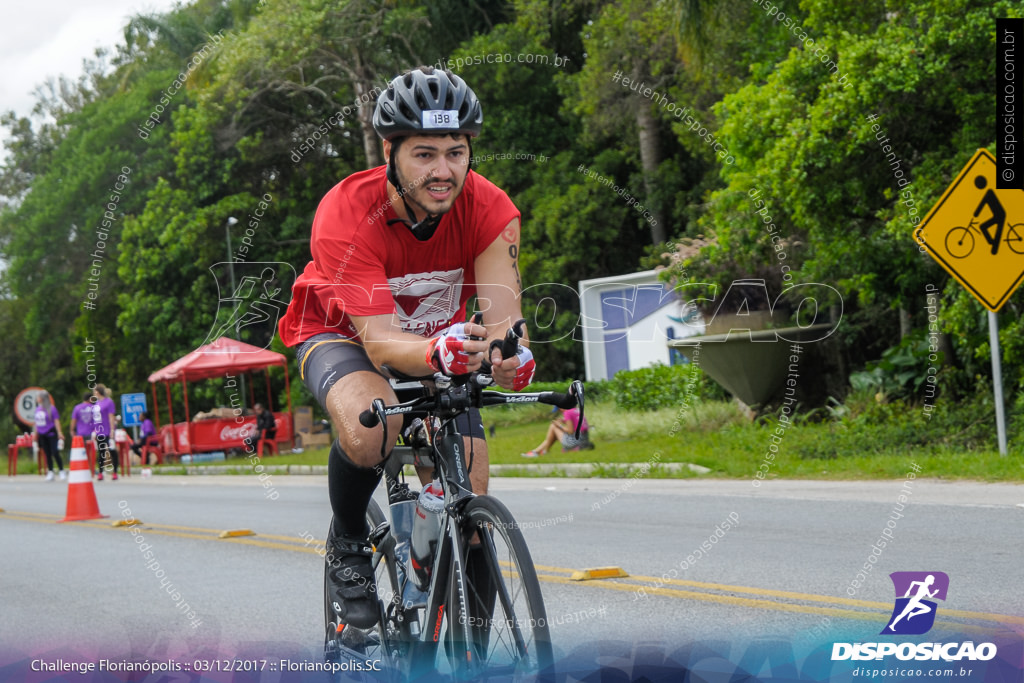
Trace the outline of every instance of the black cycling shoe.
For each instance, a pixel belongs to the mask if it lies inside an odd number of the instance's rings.
[[[360,629],[372,628],[379,620],[379,607],[376,597],[375,577],[372,568],[372,549],[365,535],[361,537],[334,536],[333,527],[326,542],[326,568],[328,601],[337,623],[353,626]]]

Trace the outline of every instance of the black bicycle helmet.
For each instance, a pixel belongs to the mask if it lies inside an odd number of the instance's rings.
[[[386,141],[402,136],[422,134],[463,134],[473,137],[479,136],[483,121],[482,110],[479,100],[463,79],[447,70],[443,71],[424,66],[407,72],[393,79],[386,90],[378,97],[373,117],[374,130]]]

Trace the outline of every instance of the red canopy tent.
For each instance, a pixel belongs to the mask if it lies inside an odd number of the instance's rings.
[[[160,430],[159,409],[155,411],[156,423],[165,453],[186,453],[211,451],[243,447],[245,438],[255,432],[255,416],[238,416],[194,422],[189,419],[187,381],[235,375],[280,365],[284,368],[288,403],[288,413],[274,413],[278,426],[276,441],[291,440],[293,433],[293,418],[290,397],[290,384],[285,355],[222,336],[210,344],[204,345],[150,375],[148,380],[152,385],[154,406],[157,406],[156,382],[164,382],[171,424]],[[175,424],[171,404],[170,383],[182,381],[186,416],[186,422]],[[273,411],[268,370],[266,378],[267,394],[267,409]],[[250,399],[253,386],[250,381]]]

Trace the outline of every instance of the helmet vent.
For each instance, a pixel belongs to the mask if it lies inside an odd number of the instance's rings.
[[[399,108],[401,115],[407,119],[413,119],[417,117],[413,110],[408,104],[408,103],[401,99],[396,101]]]

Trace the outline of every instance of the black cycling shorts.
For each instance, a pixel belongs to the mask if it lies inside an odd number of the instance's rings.
[[[350,373],[360,371],[369,371],[384,376],[373,364],[362,345],[358,342],[337,333],[323,333],[313,337],[298,346],[296,352],[301,379],[306,386],[315,396],[319,404],[326,410],[326,402],[329,391],[338,380]],[[485,440],[485,432],[478,408],[472,408],[467,415],[460,418],[457,424],[461,434]],[[409,400],[412,396],[404,396],[398,391],[399,400]],[[370,408],[370,403],[374,397],[368,397],[366,407]]]

